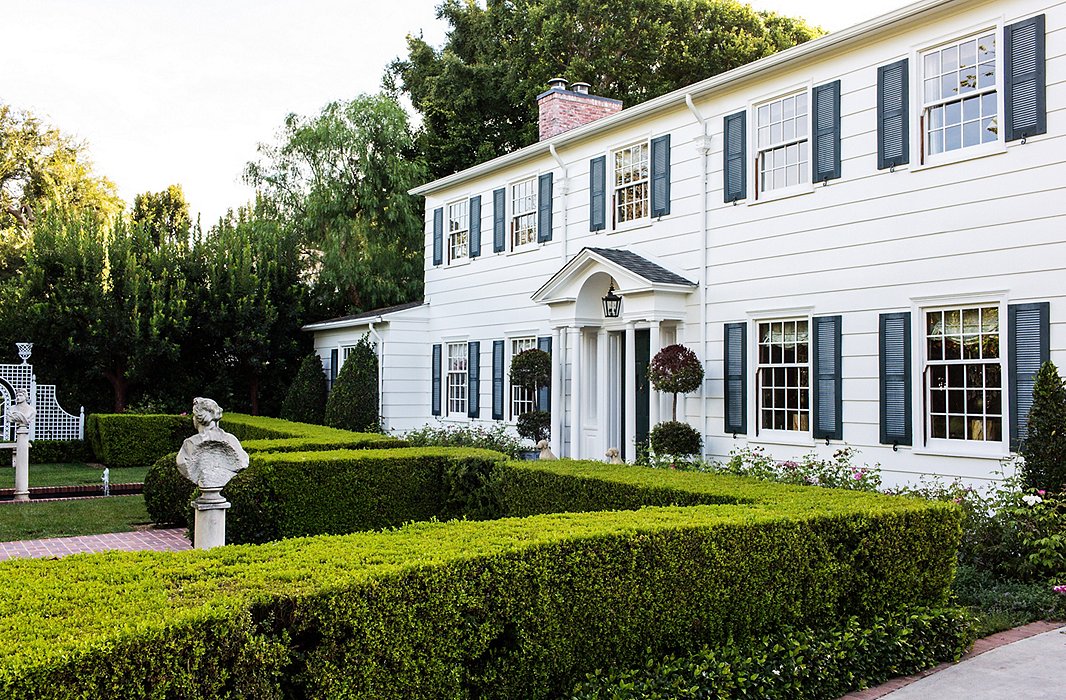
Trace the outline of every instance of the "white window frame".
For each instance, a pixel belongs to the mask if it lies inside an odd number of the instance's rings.
[[[611,229],[617,231],[649,225],[651,221],[651,142],[649,137],[611,149],[608,153],[606,180],[605,185],[609,190],[607,204],[610,208],[609,212]],[[638,148],[643,150],[644,176],[618,183],[619,172],[620,168],[618,158],[626,152]],[[625,191],[638,190],[643,187],[644,197],[635,199],[633,206],[643,205],[643,214],[623,221],[619,220],[619,209],[620,205],[621,193]]]
[[[446,343],[444,349],[444,415],[450,419],[468,419],[469,395],[469,367],[469,345],[467,341]]]
[[[783,314],[779,316],[771,315],[752,319],[751,366],[754,370],[750,387],[753,392],[750,404],[757,436],[754,441],[777,442],[791,444],[808,444],[812,441],[814,408],[813,403],[813,320],[809,314]],[[762,396],[764,377],[768,370],[785,369],[786,387],[790,382],[787,370],[796,369],[796,391],[806,391],[806,409],[802,408],[801,394],[797,394],[796,417],[800,420],[799,427],[792,429],[762,428],[762,414],[766,407]],[[805,323],[807,331],[806,338],[807,350],[805,362],[761,362],[760,348],[761,342],[761,324]],[[802,369],[806,369],[807,385],[802,387]],[[802,424],[802,415],[805,411],[807,420],[806,428]],[[786,423],[790,405],[786,398]]]
[[[447,265],[465,264],[469,262],[470,242],[470,223],[469,198],[465,198],[449,203],[445,207],[445,239]]]
[[[515,409],[517,404],[530,403],[530,410],[534,410],[536,405],[536,398],[533,392],[510,384],[509,377],[511,364],[515,356],[524,350],[537,349],[537,336],[522,336],[508,337],[508,359],[507,364],[508,388],[508,421],[513,423],[517,421],[520,412]],[[518,347],[528,345],[527,347]]]
[[[749,141],[750,151],[755,156],[748,164],[751,171],[749,182],[753,195],[748,198],[748,203],[753,204],[788,197],[813,191],[813,92],[811,83],[805,83],[761,97],[749,103],[748,109],[750,129]],[[787,154],[789,148],[794,148],[798,156],[805,151],[807,161],[797,160],[797,182],[764,191],[760,189],[764,184],[762,169],[765,153],[781,152]],[[794,110],[789,118],[783,117],[784,101],[803,95],[806,111],[804,121],[806,134],[801,139],[794,130],[786,139],[784,132],[786,122],[791,122],[795,128],[799,124]],[[782,115],[776,122],[772,120],[764,126],[760,126],[760,114],[764,108],[769,115],[776,103],[782,103]],[[781,134],[773,139],[772,128],[773,123],[781,124]],[[765,142],[761,140],[764,134],[763,129],[767,130],[766,136],[769,140]]]
[[[533,175],[526,178],[522,178],[508,183],[506,189],[506,222],[507,249],[513,252],[523,251],[534,248],[538,245],[538,232],[537,228],[539,176]],[[516,243],[516,225],[520,218],[525,220],[527,216],[532,225],[528,228],[523,226],[522,230],[529,230],[529,240],[522,243]],[[530,194],[516,197],[516,189],[528,184],[530,188]],[[521,200],[530,202],[529,208],[518,209],[518,203]]]

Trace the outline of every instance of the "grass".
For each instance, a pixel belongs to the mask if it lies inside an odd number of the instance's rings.
[[[150,523],[142,495],[32,503],[0,503],[0,541],[8,541],[133,531],[137,525],[144,525]]]
[[[65,463],[63,464],[31,464],[29,468],[29,483],[31,487],[45,486],[102,485],[102,470],[82,463]],[[148,467],[132,467],[130,468],[112,468],[109,475],[111,484],[126,483],[143,483]],[[0,488],[14,488],[14,469],[6,466],[0,468]]]

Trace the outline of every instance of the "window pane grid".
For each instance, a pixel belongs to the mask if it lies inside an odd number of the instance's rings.
[[[1001,441],[1003,424],[1003,372],[1000,348],[1000,314],[998,306],[943,309],[925,312],[928,382],[927,397],[930,438],[977,441]]]
[[[536,179],[530,179],[511,185],[511,229],[512,249],[517,247],[535,242],[536,236]]]
[[[622,223],[647,217],[649,213],[649,179],[650,175],[649,148],[648,143],[641,143],[614,152],[614,185],[615,223]]]
[[[923,73],[922,89],[924,110],[926,154],[931,155],[995,141],[998,137],[998,111],[995,33],[988,33],[931,51],[923,55],[922,63]]]
[[[449,261],[468,258],[469,205],[468,200],[448,205]]]
[[[808,432],[810,415],[809,343],[808,321],[803,320],[760,322],[758,344],[759,421],[762,429]]]
[[[467,411],[467,392],[468,348],[466,343],[448,343],[447,378],[448,415],[465,415]]]
[[[511,419],[516,420],[519,416],[535,410],[535,392],[522,387],[511,385]],[[536,339],[532,337],[511,339],[511,355],[512,359],[520,353],[532,349],[536,349]]]
[[[808,127],[808,101],[806,92],[802,92],[756,107],[756,121],[760,192],[766,192],[809,182]]]

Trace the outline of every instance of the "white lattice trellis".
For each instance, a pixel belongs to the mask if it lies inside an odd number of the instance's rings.
[[[33,365],[27,363],[32,351],[32,343],[18,343],[17,348],[22,364],[0,364],[0,399],[3,405],[2,429],[4,441],[14,441],[14,426],[9,417],[8,409],[14,403],[15,393],[20,389],[24,390],[31,399],[36,410],[36,418],[31,427],[30,439],[53,440],[73,440],[82,439],[84,435],[84,408],[79,415],[70,414],[58,404],[55,385],[38,385],[33,371]]]

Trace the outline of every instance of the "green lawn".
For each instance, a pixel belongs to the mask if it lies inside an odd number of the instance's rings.
[[[135,526],[150,523],[142,495],[73,500],[69,500],[35,503],[0,503],[0,541],[7,541],[133,531]]]
[[[82,463],[67,463],[65,464],[31,464],[29,468],[29,483],[30,487],[45,486],[65,486],[90,484],[102,486],[102,470]],[[143,483],[147,467],[132,467],[130,468],[112,468],[109,475],[112,484],[125,483]],[[0,488],[14,488],[14,470],[5,464],[0,470]]]

